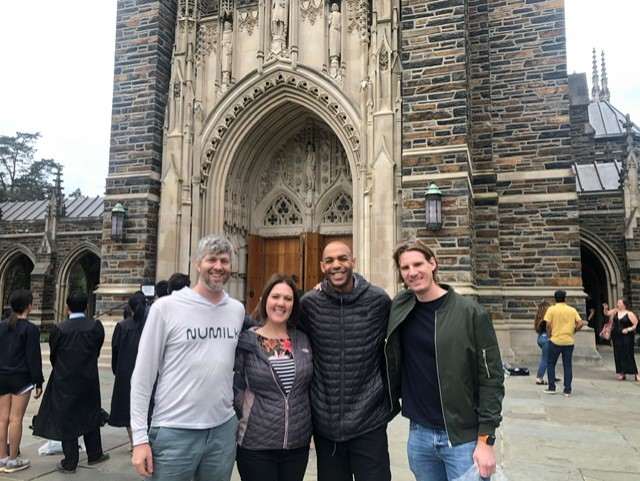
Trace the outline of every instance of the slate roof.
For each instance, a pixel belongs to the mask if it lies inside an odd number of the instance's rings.
[[[588,107],[589,119],[589,123],[595,129],[595,139],[612,136],[621,136],[627,134],[623,125],[626,123],[626,116],[619,110],[606,100],[599,100],[590,103]],[[640,127],[633,125],[632,132],[635,137],[640,137]]]
[[[620,161],[616,160],[610,162],[594,162],[590,164],[580,164],[574,163],[572,168],[576,175],[576,189],[578,193],[592,192],[615,191],[621,189],[620,182],[620,176],[622,165]]]
[[[47,213],[49,204],[49,199],[37,201],[11,202],[0,203],[0,208],[2,211],[2,220],[18,221],[35,220],[40,220],[44,219]],[[65,212],[65,218],[98,218],[102,216],[104,208],[104,197],[98,196],[94,197],[64,198]]]

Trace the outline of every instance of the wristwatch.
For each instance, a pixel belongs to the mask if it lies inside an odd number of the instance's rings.
[[[478,436],[478,440],[485,442],[487,445],[492,446],[495,444],[496,439],[495,435],[491,434],[492,435],[480,435]]]

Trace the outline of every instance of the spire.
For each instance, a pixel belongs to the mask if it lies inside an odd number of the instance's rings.
[[[597,49],[593,48],[593,62],[592,60],[593,65],[592,82],[591,101],[596,102],[600,100],[600,93],[598,73],[598,68],[596,54],[596,50]]]
[[[605,59],[605,54],[603,50],[601,53],[601,81],[602,87],[600,92],[600,96],[603,100],[610,101],[610,93],[608,87],[608,83],[606,70]]]

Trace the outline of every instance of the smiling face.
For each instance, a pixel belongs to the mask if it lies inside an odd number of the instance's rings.
[[[415,293],[417,298],[421,301],[427,301],[437,298],[442,289],[435,283],[434,274],[437,268],[437,262],[433,256],[428,261],[423,252],[416,250],[408,250],[399,255],[399,271],[406,286]]]
[[[287,322],[291,316],[294,303],[294,293],[290,286],[284,282],[275,284],[267,296],[266,304],[267,322],[278,324],[282,324]]]
[[[196,268],[200,275],[198,280],[198,284],[209,292],[214,293],[222,291],[231,274],[231,259],[229,253],[213,253],[211,251],[203,257],[202,260],[196,261]]]
[[[350,292],[353,288],[353,274],[356,262],[356,259],[352,256],[351,251],[347,245],[341,242],[332,242],[325,247],[323,254],[323,258],[321,262],[321,270],[326,276],[329,283],[333,289],[339,292]]]

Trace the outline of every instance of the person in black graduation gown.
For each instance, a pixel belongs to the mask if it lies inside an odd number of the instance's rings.
[[[115,376],[109,421],[110,425],[118,427],[126,427],[131,442],[130,411],[130,381],[135,365],[139,342],[146,318],[146,296],[139,291],[132,295],[128,302],[129,307],[132,314],[116,325],[112,338],[112,370]]]
[[[66,300],[69,319],[53,326],[49,338],[51,364],[53,369],[45,390],[42,402],[34,423],[34,434],[48,439],[61,440],[64,456],[63,460],[56,465],[57,470],[65,473],[74,472],[77,466],[79,457],[78,446],[78,436],[83,435],[89,464],[93,465],[108,459],[110,455],[103,453],[100,434],[101,408],[100,386],[97,361],[104,341],[104,329],[100,321],[85,317],[84,313],[88,304],[87,296],[81,292],[77,291],[70,293]]]

